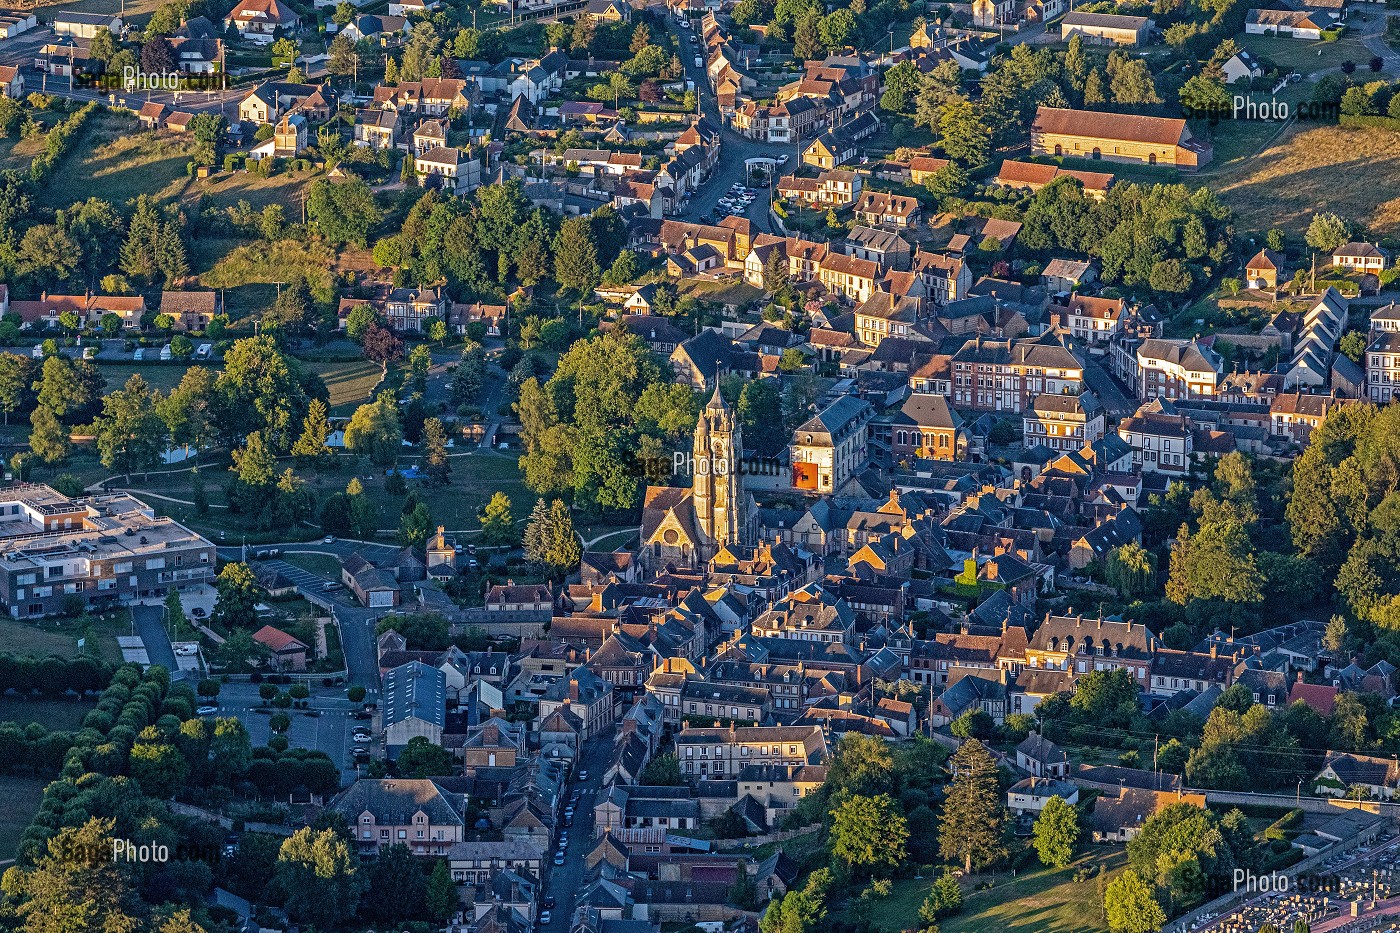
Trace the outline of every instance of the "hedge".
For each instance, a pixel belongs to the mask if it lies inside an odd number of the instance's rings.
[[[1341,114],[1339,118],[1339,124],[1344,127],[1356,128],[1371,127],[1400,131],[1400,118],[1375,115],[1353,115]]]

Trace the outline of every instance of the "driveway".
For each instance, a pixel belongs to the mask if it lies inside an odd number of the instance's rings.
[[[145,647],[151,664],[164,666],[171,674],[172,680],[182,679],[185,675],[180,671],[168,633],[163,624],[165,612],[163,605],[133,605],[131,609],[134,626]]]

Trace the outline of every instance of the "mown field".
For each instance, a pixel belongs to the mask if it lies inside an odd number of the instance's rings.
[[[997,873],[995,888],[964,892],[964,909],[956,916],[940,921],[941,933],[1108,933],[1101,919],[1096,880],[1074,881],[1075,872],[1083,868],[1096,870],[1102,862],[1112,873],[1127,863],[1122,849],[1093,848],[1064,870],[1034,869],[1012,879],[1008,873]],[[896,880],[891,894],[866,908],[871,923],[877,929],[889,933],[922,928],[918,910],[931,889],[934,877]]]
[[[15,857],[22,834],[37,813],[41,803],[44,789],[50,783],[46,779],[22,776],[0,776],[0,798],[6,802],[6,806],[0,809],[0,860],[10,860]]]

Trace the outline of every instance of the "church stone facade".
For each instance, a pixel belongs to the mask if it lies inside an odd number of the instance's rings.
[[[751,496],[744,491],[741,468],[743,458],[742,433],[735,414],[717,389],[699,418],[694,437],[690,465],[692,488],[648,486],[644,503],[641,534],[643,563],[654,573],[667,566],[703,567],[722,546],[748,547],[753,542],[756,508]]]

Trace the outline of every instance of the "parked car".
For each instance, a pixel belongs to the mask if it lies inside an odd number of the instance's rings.
[[[211,705],[197,707],[196,714],[202,716],[208,716],[218,714],[218,707]]]

